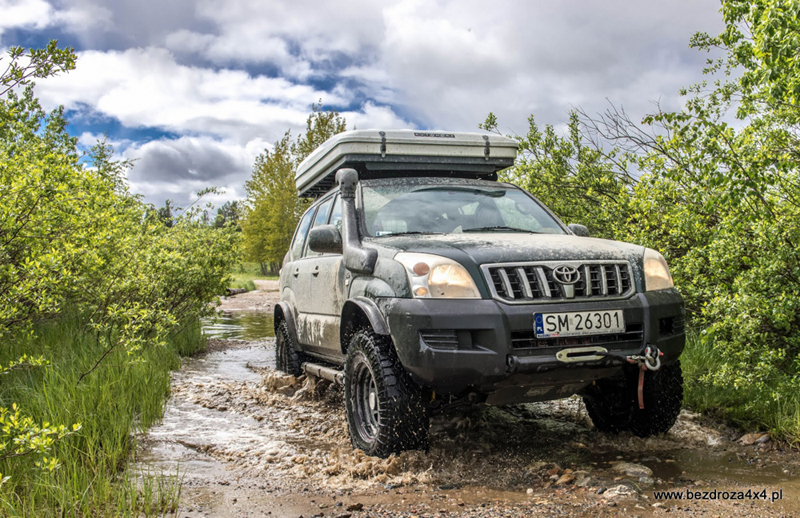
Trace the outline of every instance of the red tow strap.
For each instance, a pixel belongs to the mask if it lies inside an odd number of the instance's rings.
[[[639,373],[638,386],[637,393],[638,391],[638,399],[639,409],[642,410],[644,409],[643,386],[646,367],[642,365]]]

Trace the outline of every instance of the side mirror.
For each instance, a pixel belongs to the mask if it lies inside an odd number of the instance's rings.
[[[308,243],[309,249],[315,252],[321,253],[342,254],[343,249],[342,242],[342,237],[337,227],[333,225],[321,225],[311,229],[308,236]]]
[[[590,237],[589,231],[587,227],[581,224],[569,224],[568,229],[574,234],[578,236],[585,237]]]

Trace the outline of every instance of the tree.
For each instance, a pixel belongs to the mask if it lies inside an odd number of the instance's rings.
[[[218,209],[214,222],[214,227],[221,228],[227,225],[232,225],[239,230],[241,230],[239,225],[240,213],[240,206],[238,200],[226,202],[223,206]]]
[[[701,51],[721,51],[721,57],[707,61],[707,80],[682,90],[687,99],[684,110],[673,112],[656,111],[638,124],[616,107],[594,117],[579,111],[571,120],[569,137],[555,137],[548,127],[543,134],[533,125],[521,148],[534,158],[523,158],[509,177],[539,191],[539,195],[554,202],[557,212],[576,218],[576,210],[586,215],[600,235],[631,241],[660,250],[669,260],[675,281],[685,298],[695,325],[702,329],[702,342],[713,358],[695,379],[688,378],[698,392],[713,392],[714,387],[735,387],[729,408],[723,410],[797,438],[800,434],[796,414],[800,409],[800,230],[800,62],[800,3],[796,0],[723,0],[721,9],[726,28],[717,36],[697,33],[690,44]],[[620,191],[613,199],[596,187],[608,181]],[[490,116],[483,127],[496,128],[496,120]],[[589,143],[589,152],[581,152],[581,143]],[[557,180],[560,174],[566,188],[561,189]],[[577,192],[571,188],[581,179]]]
[[[307,120],[306,131],[293,142],[289,131],[274,146],[272,151],[266,150],[256,158],[251,179],[245,183],[247,198],[244,204],[242,226],[244,251],[247,259],[258,262],[264,275],[273,275],[277,272],[288,249],[297,223],[309,201],[298,198],[295,183],[296,168],[311,152],[333,135],[346,130],[346,120],[335,110],[322,110],[321,104],[312,104],[312,111]]]
[[[180,207],[176,207],[173,200],[167,199],[162,207],[159,207],[156,211],[159,220],[167,227],[172,227],[175,222],[176,212],[180,212],[182,210]]]

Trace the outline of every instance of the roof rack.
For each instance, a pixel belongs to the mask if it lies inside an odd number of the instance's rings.
[[[298,167],[295,180],[299,196],[315,198],[329,191],[335,185],[335,174],[341,167],[350,167],[358,171],[360,178],[385,178],[407,176],[453,176],[496,180],[497,172],[513,165],[519,144],[513,139],[496,135],[410,130],[356,130],[340,133],[330,138],[306,158]]]

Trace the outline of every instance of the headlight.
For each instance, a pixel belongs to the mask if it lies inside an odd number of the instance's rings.
[[[660,253],[646,247],[644,255],[645,291],[651,291],[665,289],[673,287],[674,283],[666,261]]]
[[[431,254],[411,253],[399,253],[393,258],[405,266],[412,294],[416,298],[438,298],[477,299],[482,298],[471,276],[462,265],[447,258]]]

